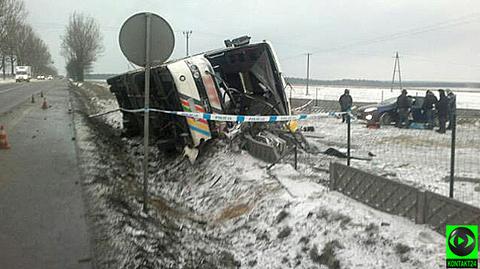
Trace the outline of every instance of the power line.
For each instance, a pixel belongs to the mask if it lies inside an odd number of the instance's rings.
[[[460,63],[447,59],[446,59],[442,61],[436,61],[431,58],[419,55],[417,55],[409,53],[403,53],[403,55],[408,56],[409,56],[409,60],[418,61],[429,62],[439,64],[445,64],[463,66],[476,68],[480,68],[480,64],[470,64]]]
[[[391,41],[397,39],[412,35],[416,35],[428,32],[430,32],[453,27],[469,23],[474,23],[480,21],[480,13],[476,12],[453,19],[425,26],[408,29],[393,33],[387,35],[379,36],[375,38],[348,43],[344,45],[336,46],[330,48],[313,50],[312,53],[322,53],[335,51],[342,50],[354,47],[363,46],[379,43],[387,41]],[[280,60],[284,61],[293,59],[305,55],[303,54],[296,54],[282,59]]]
[[[324,49],[320,49],[313,52],[320,53],[346,49],[351,47],[362,46],[393,40],[405,37],[411,35],[416,35],[437,30],[449,28],[468,23],[479,21],[480,17],[479,18],[480,13],[474,13],[462,16],[458,18],[421,27],[413,28],[382,36],[371,39],[351,43],[340,46]]]
[[[231,38],[232,36],[232,34],[223,34],[216,32],[212,32],[200,31],[196,30],[196,33],[198,33],[202,35],[210,36],[214,37],[218,37],[222,39],[222,41],[226,38]],[[304,46],[300,46],[297,44],[293,44],[285,42],[275,41],[274,40],[275,47],[279,46],[286,46],[291,47],[300,48],[304,50],[309,50],[313,48],[313,47]],[[293,56],[288,57],[287,59],[294,58],[305,55],[306,54],[302,53],[300,54],[296,54],[292,57]],[[282,60],[284,60],[287,58],[282,58]]]
[[[203,34],[201,35],[213,36],[217,37],[224,38],[228,37],[230,35],[225,34],[210,32],[200,31],[196,30],[196,33]]]

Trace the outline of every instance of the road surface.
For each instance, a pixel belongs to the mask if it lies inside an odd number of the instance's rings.
[[[0,84],[0,114],[7,112],[24,101],[28,99],[30,101],[32,94],[37,94],[42,91],[46,91],[50,90],[53,85],[58,85],[58,81],[38,81],[32,80],[32,82],[12,83]]]
[[[79,173],[76,154],[72,116],[69,112],[69,91],[65,81],[46,81],[33,83],[0,85],[0,123],[6,126],[11,146],[11,150],[0,150],[0,268],[91,268],[91,254]],[[35,103],[30,103],[31,95],[43,91],[51,108],[42,111],[40,99]]]

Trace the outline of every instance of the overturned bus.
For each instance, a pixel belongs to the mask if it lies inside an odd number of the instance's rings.
[[[290,106],[285,93],[285,82],[282,77],[278,60],[270,42],[236,44],[230,41],[226,42],[227,48],[212,51],[177,60],[171,61],[152,67],[151,71],[150,92],[150,107],[162,110],[225,114],[248,115],[290,115]],[[151,134],[160,139],[173,142],[167,144],[174,145],[179,149],[186,146],[195,147],[229,129],[234,127],[235,123],[211,122],[201,119],[186,118],[170,114],[156,113],[150,113]],[[111,90],[115,95],[121,108],[128,109],[144,108],[144,70],[138,70],[113,77],[107,80]],[[143,113],[133,113],[123,112],[123,119],[124,127],[128,132],[135,133],[140,132],[143,128]]]

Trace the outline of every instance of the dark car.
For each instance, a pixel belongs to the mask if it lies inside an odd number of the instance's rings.
[[[396,106],[397,97],[393,97],[385,100],[377,104],[369,105],[358,108],[356,114],[358,119],[376,122],[380,123],[382,125],[390,125],[398,120],[397,105]],[[411,122],[424,123],[426,122],[426,116],[422,112],[422,108],[424,100],[424,96],[409,96],[410,101],[411,99],[412,106],[409,118]],[[435,116],[436,118],[436,111]]]

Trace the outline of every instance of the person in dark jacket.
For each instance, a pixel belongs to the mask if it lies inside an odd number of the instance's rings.
[[[396,105],[397,105],[398,112],[398,116],[397,127],[403,128],[408,126],[408,115],[410,111],[411,105],[411,101],[409,97],[407,95],[407,90],[403,89],[401,94],[397,99]]]
[[[447,90],[448,108],[448,117],[449,123],[447,129],[450,130],[452,129],[453,125],[456,120],[456,96],[451,90]]]
[[[422,108],[424,114],[426,118],[426,124],[428,129],[433,129],[434,125],[434,121],[433,110],[434,106],[438,101],[438,100],[434,94],[429,90],[427,90],[426,94]]]
[[[345,89],[344,94],[340,96],[339,102],[341,110],[341,112],[349,112],[351,109],[353,102],[352,98],[349,94],[349,90],[347,89]],[[347,115],[346,114],[342,114],[342,123],[346,121],[347,117]]]
[[[448,99],[445,94],[444,90],[441,89],[439,90],[440,98],[436,105],[436,109],[438,113],[439,123],[439,128],[436,132],[444,134],[446,130],[446,122],[448,114]]]

